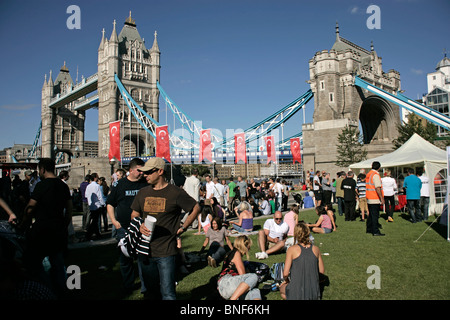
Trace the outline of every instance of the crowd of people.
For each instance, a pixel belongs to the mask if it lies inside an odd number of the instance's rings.
[[[242,258],[248,255],[252,242],[249,236],[254,231],[254,217],[268,216],[261,230],[256,230],[259,251],[254,256],[259,260],[267,259],[270,254],[286,252],[284,279],[279,291],[284,299],[319,299],[318,283],[319,275],[325,272],[319,248],[315,246],[313,233],[329,234],[337,230],[336,217],[332,204],[337,203],[338,214],[345,217],[345,221],[355,221],[357,207],[360,211],[361,221],[366,221],[366,232],[382,237],[378,220],[381,206],[386,205],[387,221],[392,222],[395,203],[392,199],[399,190],[388,169],[383,179],[380,174],[380,164],[375,161],[367,174],[362,170],[356,178],[352,171],[338,173],[336,179],[331,179],[330,174],[323,171],[307,172],[306,183],[297,187],[304,191],[304,197],[288,208],[288,200],[293,188],[292,184],[278,178],[258,182],[253,179],[246,181],[240,176],[227,182],[207,175],[203,184],[195,169],[181,187],[168,183],[166,163],[163,159],[155,157],[145,162],[137,157],[130,161],[128,171],[117,169],[110,184],[96,173],[88,174],[80,185],[79,192],[83,213],[82,226],[86,236],[80,241],[89,241],[101,237],[102,223],[104,232],[109,231],[108,218],[112,225],[112,235],[118,242],[119,262],[124,292],[134,291],[134,267],[137,261],[142,294],[148,299],[176,300],[175,275],[184,256],[181,235],[189,228],[196,230],[195,235],[204,235],[199,253],[206,253],[209,267],[215,268],[222,264],[217,285],[218,291],[223,299],[261,299],[256,275],[246,271]],[[64,295],[65,289],[64,257],[68,243],[73,237],[72,211],[74,194],[67,185],[70,173],[64,170],[56,177],[54,160],[44,158],[39,162],[37,174],[30,171],[25,171],[26,183],[18,183],[13,190],[14,201],[0,201],[10,221],[27,234],[23,262],[29,279],[40,279],[50,289],[47,297]],[[425,193],[425,175],[419,178],[411,171],[404,182],[408,207],[413,224],[429,216],[421,210],[420,202]],[[299,221],[299,209],[314,207],[318,217],[315,223]],[[43,268],[42,262],[46,257],[51,265],[50,278]],[[9,298],[14,297],[20,284],[16,283],[15,291],[10,292]],[[151,217],[156,221],[153,228],[147,222]],[[234,243],[229,237],[235,232]]]

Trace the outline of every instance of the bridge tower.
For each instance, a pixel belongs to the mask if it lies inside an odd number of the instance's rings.
[[[84,136],[85,111],[75,110],[76,99],[56,109],[49,106],[52,101],[67,93],[75,86],[65,62],[54,82],[51,70],[48,81],[46,75],[42,89],[41,111],[42,125],[42,157],[48,157],[53,158],[63,152],[66,162],[70,161],[76,150],[83,150]]]
[[[121,134],[122,138],[121,145],[121,156],[136,156],[154,154],[155,143],[153,138],[144,130],[130,112],[118,90],[114,78],[115,73],[136,102],[149,114],[159,122],[159,91],[156,86],[160,78],[160,53],[158,45],[156,31],[152,47],[147,49],[144,41],[138,32],[135,21],[131,16],[131,11],[129,16],[126,20],[121,31],[117,34],[115,20],[113,24],[113,30],[110,38],[106,40],[103,29],[102,38],[98,50],[98,91],[99,103],[98,108],[99,114],[98,119],[99,157],[108,157],[109,145],[109,123],[118,120],[122,120]]]
[[[336,172],[349,168],[340,168],[334,165],[337,158],[337,137],[346,125],[360,128],[369,158],[381,155],[392,151],[393,146],[392,141],[398,135],[397,126],[400,122],[400,114],[398,106],[369,92],[353,84],[353,75],[357,75],[361,78],[386,91],[395,94],[400,88],[400,73],[394,70],[389,70],[386,74],[382,68],[382,58],[378,56],[372,44],[370,51],[363,48],[341,37],[338,24],[336,22],[336,39],[331,49],[318,52],[309,62],[310,78],[309,83],[314,94],[314,106],[313,123],[303,124],[303,156],[305,169],[324,170],[331,173],[334,178]]]

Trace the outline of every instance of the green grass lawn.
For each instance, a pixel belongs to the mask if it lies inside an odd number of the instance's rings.
[[[343,217],[337,216],[337,231],[326,235],[314,234],[316,245],[320,247],[324,259],[325,271],[330,283],[324,289],[323,300],[448,300],[450,296],[450,244],[446,239],[446,228],[436,222],[430,229],[423,233],[434,220],[434,215],[426,222],[411,224],[406,213],[394,213],[394,223],[387,223],[383,218],[379,219],[386,237],[376,237],[365,233],[365,223],[358,221],[346,222]],[[82,271],[81,288],[70,293],[70,298],[94,300],[113,299],[121,299],[138,300],[143,298],[138,288],[129,296],[120,296],[121,277],[118,264],[118,253],[115,245],[105,245],[81,249],[72,249],[69,253],[66,263],[78,265]],[[215,277],[220,271],[220,267],[215,269],[208,266],[206,262],[191,265],[190,274],[178,277],[177,294],[179,300],[200,300],[214,298]],[[205,236],[193,235],[195,231],[189,230],[182,237],[183,248],[185,252],[199,251]],[[254,255],[258,251],[257,236],[252,234],[253,246],[250,253],[250,260],[264,262],[270,267],[273,263],[283,262],[285,257],[283,253],[272,255],[267,260],[257,260]],[[368,272],[369,266],[377,266],[380,271],[380,289],[369,289],[366,282],[373,274]],[[300,212],[300,219],[309,222],[316,222],[317,216],[313,210]],[[267,300],[280,300],[279,292],[263,292],[263,298]],[[255,219],[255,228],[262,228],[265,219]]]

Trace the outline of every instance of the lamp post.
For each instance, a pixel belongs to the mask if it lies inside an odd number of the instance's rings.
[[[114,167],[116,162],[115,158],[113,158],[109,160],[109,162],[111,166],[111,175],[115,174],[114,173]]]

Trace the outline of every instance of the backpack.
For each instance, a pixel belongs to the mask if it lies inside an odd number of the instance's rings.
[[[284,262],[279,262],[281,263],[274,263],[270,269],[270,274],[272,279],[276,282],[283,282],[284,280],[283,274],[284,268]]]
[[[249,273],[255,273],[258,277],[258,283],[263,283],[270,274],[270,271],[269,266],[263,263],[250,261],[244,261],[244,265],[246,269],[247,269]]]

